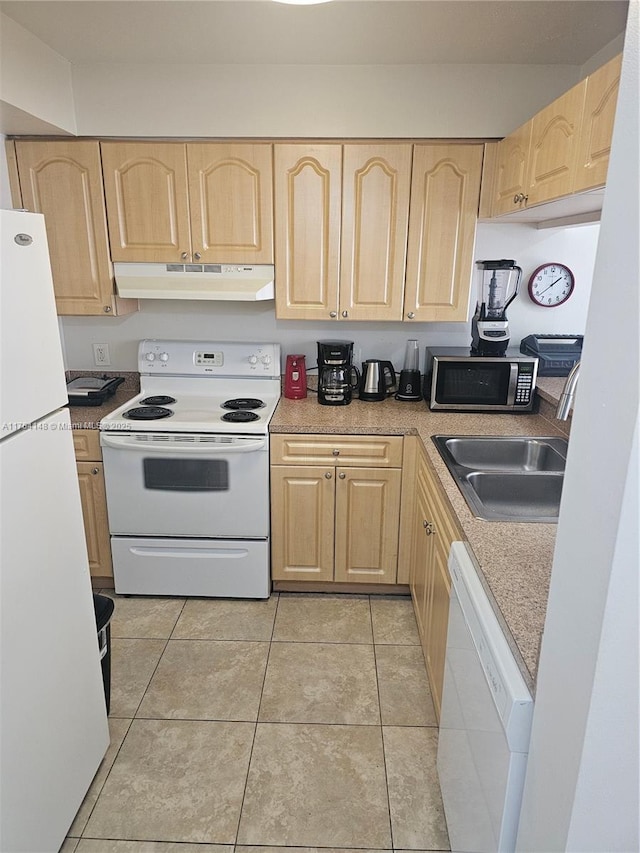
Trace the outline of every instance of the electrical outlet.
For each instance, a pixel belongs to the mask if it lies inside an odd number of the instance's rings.
[[[109,345],[105,343],[93,343],[94,360],[95,366],[108,366],[111,364],[109,350]]]

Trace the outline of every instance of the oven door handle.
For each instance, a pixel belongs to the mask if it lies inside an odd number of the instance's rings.
[[[100,445],[120,450],[131,450],[140,452],[149,451],[162,452],[174,454],[179,453],[198,455],[246,453],[264,450],[266,446],[266,438],[237,444],[229,443],[213,444],[195,442],[191,444],[167,444],[160,442],[156,444],[152,442],[141,442],[130,436],[109,434],[102,432],[100,438]]]

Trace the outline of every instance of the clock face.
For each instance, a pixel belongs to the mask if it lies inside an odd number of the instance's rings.
[[[538,267],[530,277],[528,288],[529,294],[533,302],[542,307],[555,307],[567,301],[573,291],[575,282],[573,272],[566,266],[559,263],[547,263]]]

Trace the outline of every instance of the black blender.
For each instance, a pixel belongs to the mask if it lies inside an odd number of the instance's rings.
[[[399,380],[398,389],[395,398],[401,401],[421,401],[423,398],[421,384],[421,376],[419,368],[419,350],[418,341],[414,339],[409,339],[406,344],[406,348],[404,365],[401,371]]]
[[[472,319],[472,336],[471,351],[472,355],[501,356],[505,354],[510,338],[506,314],[506,309],[516,296],[522,272],[521,268],[516,265],[513,259],[476,261],[478,280],[478,298],[475,313]]]

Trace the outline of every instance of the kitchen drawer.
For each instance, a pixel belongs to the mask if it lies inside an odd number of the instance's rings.
[[[73,430],[73,439],[76,461],[98,461],[102,459],[102,455],[99,438],[100,435],[98,430],[86,429]]]
[[[399,436],[355,436],[316,434],[272,434],[270,438],[271,454],[271,464],[300,465],[316,465],[402,468],[403,448],[403,438]]]

